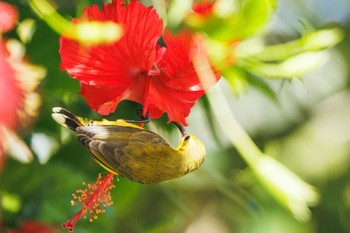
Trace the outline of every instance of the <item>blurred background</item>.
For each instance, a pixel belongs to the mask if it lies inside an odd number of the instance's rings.
[[[310,73],[294,79],[264,79],[274,97],[250,85],[240,95],[234,94],[227,79],[221,79],[218,85],[223,91],[238,121],[260,148],[300,176],[304,180],[318,188],[321,196],[320,204],[312,208],[312,219],[307,222],[299,222],[273,199],[248,170],[247,165],[215,123],[205,97],[198,102],[187,119],[189,124],[188,131],[198,136],[207,147],[206,161],[199,170],[182,178],[157,185],[142,185],[120,177],[112,192],[113,204],[92,223],[85,219],[80,220],[73,232],[82,233],[86,232],[171,233],[276,233],[303,233],[350,232],[350,92],[349,88],[350,42],[350,0],[299,0],[293,1],[279,0],[276,13],[267,24],[265,39],[271,45],[299,38],[306,29],[324,27],[328,25],[338,25],[346,32],[343,41],[328,51],[330,56],[324,65]],[[60,70],[59,36],[32,12],[27,1],[16,0],[7,2],[15,5],[19,14],[19,22],[29,18],[34,20],[35,29],[31,39],[25,45],[26,60],[35,66],[35,73],[25,73],[25,77],[33,77],[37,85],[28,89],[28,93],[34,93],[26,110],[28,122],[7,143],[6,157],[0,172],[0,232],[29,232],[21,229],[21,224],[28,221],[37,223],[37,232],[66,232],[59,226],[78,211],[79,207],[69,205],[75,190],[83,187],[81,182],[92,183],[96,180],[97,174],[106,172],[89,157],[88,153],[78,142],[73,134],[60,127],[51,119],[51,109],[57,106],[64,107],[78,115],[94,119],[102,119],[99,115],[91,111],[83,98],[77,94],[80,90],[79,83]],[[101,1],[76,0],[72,1],[56,1],[57,10],[65,17],[79,16],[84,7]],[[173,126],[165,124],[168,119],[164,118],[151,121],[148,127],[153,131],[157,132],[176,146],[180,136]],[[107,119],[133,118],[139,106],[130,102],[123,102],[116,113],[111,115]],[[18,32],[14,30],[6,33],[6,38],[19,38]],[[23,143],[28,145],[33,154],[31,158]]]

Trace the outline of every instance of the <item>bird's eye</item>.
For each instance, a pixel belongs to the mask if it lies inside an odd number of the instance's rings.
[[[188,141],[190,139],[190,135],[188,135],[183,139],[186,141]]]

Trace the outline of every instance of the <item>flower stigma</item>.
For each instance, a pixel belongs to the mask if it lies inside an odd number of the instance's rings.
[[[113,181],[114,177],[114,173],[110,173],[104,177],[100,174],[99,174],[95,183],[93,184],[87,184],[83,183],[84,186],[86,186],[86,189],[81,189],[77,190],[75,194],[72,195],[74,199],[71,202],[72,206],[77,205],[82,205],[82,209],[76,213],[73,217],[62,225],[63,228],[67,228],[72,233],[76,224],[83,215],[88,211],[89,213],[89,221],[91,222],[98,218],[96,214],[104,213],[105,209],[104,208],[113,204],[110,194],[110,190],[115,187]],[[86,215],[83,217],[86,218]]]

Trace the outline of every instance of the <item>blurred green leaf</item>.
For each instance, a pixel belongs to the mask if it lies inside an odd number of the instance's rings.
[[[241,3],[240,9],[238,13],[237,17],[231,17],[229,23],[231,27],[234,31],[231,35],[240,38],[244,38],[252,35],[256,33],[264,27],[270,19],[276,9],[276,0],[243,0]],[[229,29],[225,31],[230,31]]]
[[[341,41],[344,37],[344,32],[340,28],[334,27],[336,28],[322,29],[318,30],[308,33],[304,35],[299,39],[288,42],[275,45],[271,45],[265,46],[261,40],[257,39],[252,40],[244,41],[238,46],[237,55],[240,58],[252,58],[264,62],[282,61],[298,54],[309,52],[314,52],[322,50],[333,47]]]
[[[257,89],[271,100],[276,103],[279,103],[278,95],[277,95],[276,91],[273,90],[271,86],[267,83],[265,79],[259,77],[254,75],[247,75],[247,80],[249,84]]]
[[[235,66],[232,66],[224,71],[223,75],[226,79],[230,85],[231,88],[234,94],[238,95],[243,94],[246,90],[248,83],[247,77],[244,71]]]
[[[173,0],[171,6],[170,6],[168,11],[167,18],[168,25],[172,30],[176,30],[177,28],[189,12],[191,11],[192,7],[192,0],[185,0],[187,1],[179,0]]]
[[[238,66],[247,70],[255,74],[268,78],[284,78],[289,79],[301,76],[314,70],[324,64],[329,58],[329,54],[325,51],[320,51],[318,52],[307,52],[293,56],[281,62],[277,63],[265,63],[255,59],[240,59],[237,63]]]

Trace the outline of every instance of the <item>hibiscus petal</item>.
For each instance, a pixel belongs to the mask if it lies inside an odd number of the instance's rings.
[[[208,85],[208,83],[202,83],[193,65],[193,60],[204,56],[207,60],[207,55],[204,41],[199,39],[188,31],[183,31],[175,35],[165,29],[164,36],[164,42],[166,43],[167,49],[162,58],[157,65],[163,74],[156,78],[152,79],[149,96],[150,100],[149,112],[152,118],[152,107],[167,113],[170,121],[180,122],[186,125],[187,124],[185,119],[189,114],[196,100],[202,96],[207,89],[216,83],[220,76],[219,73],[214,72],[216,80]]]
[[[158,65],[160,69],[164,71],[169,78],[161,80],[168,86],[175,89],[185,91],[198,91],[209,88],[203,85],[196,72],[193,65],[192,60],[197,56],[206,56],[206,49],[203,41],[198,39],[191,33],[187,31],[183,31],[177,34],[172,34],[169,30],[165,30],[164,35],[164,40],[167,46],[167,49],[162,59]],[[219,79],[220,75],[216,73],[216,78]]]
[[[97,86],[82,84],[81,86],[81,90],[80,94],[84,97],[86,101],[91,108],[92,109],[103,115],[107,115],[112,112],[116,109],[117,105],[120,101],[118,97],[123,93],[124,89],[123,87],[118,87],[112,88],[104,86],[97,87]]]
[[[190,34],[186,32],[183,32],[176,35],[172,35],[168,30],[165,30],[164,35],[164,40],[166,44],[167,49],[162,59],[157,66],[169,77],[166,79],[161,80],[168,86],[177,89],[184,90],[189,90],[200,83],[193,66],[191,62],[190,52],[192,45],[192,38]]]
[[[151,104],[153,103],[149,104],[148,109],[148,113],[150,118],[160,118],[164,113],[165,112],[161,110],[153,104]]]
[[[145,78],[141,78],[136,82],[134,82],[129,86],[110,87],[106,86],[98,86],[82,84],[81,87],[82,90],[80,94],[84,97],[91,108],[99,113],[103,115],[107,115],[110,113],[114,112],[118,104],[123,100],[129,100],[137,102],[143,105],[143,100],[144,96],[143,96],[145,85]]]
[[[160,79],[152,79],[150,83],[149,98],[150,96],[149,109],[149,113],[151,118],[155,118],[160,115],[158,109],[168,114],[169,122],[178,122],[187,125],[185,118],[189,115],[191,109],[194,105],[197,99],[201,97],[204,93],[204,91],[185,91],[175,90],[169,87],[162,83]]]
[[[151,7],[146,7],[137,1],[133,0],[128,5],[121,4],[121,1],[114,1],[110,4],[105,4],[101,12],[95,4],[92,8],[87,7],[84,11],[81,19],[76,19],[73,21],[86,20],[113,21],[120,24],[124,29],[124,35],[121,40],[111,45],[98,45],[87,48],[82,46],[77,42],[61,36],[60,42],[61,68],[65,70],[74,78],[86,84],[98,86],[103,86],[116,87],[122,85],[132,85],[133,79],[141,73],[148,73],[156,60],[156,43],[161,34],[162,28],[162,22],[155,10]]]

